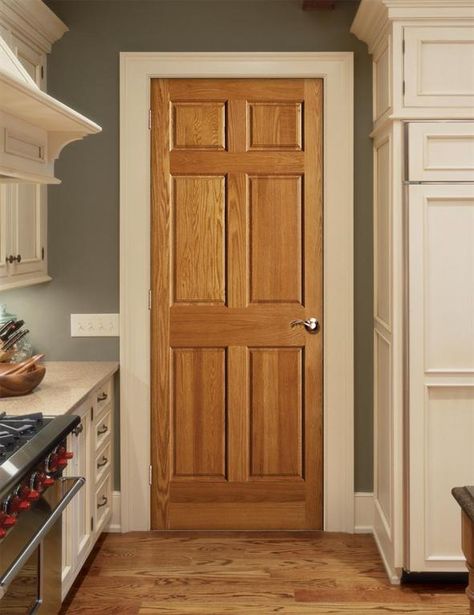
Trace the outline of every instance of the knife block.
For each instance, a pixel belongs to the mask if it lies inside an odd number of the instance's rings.
[[[11,368],[11,364],[3,364],[0,368],[0,398],[19,396],[27,395],[33,391],[42,381],[45,375],[46,369],[43,365],[34,365],[28,370],[19,374],[15,373],[8,375],[2,375],[2,371],[5,371]]]

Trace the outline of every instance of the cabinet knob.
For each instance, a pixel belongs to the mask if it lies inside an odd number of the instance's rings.
[[[104,506],[108,503],[108,499],[104,494],[101,499],[101,502],[97,504],[97,507],[98,509]]]
[[[100,402],[107,400],[108,396],[106,392],[104,392],[97,397],[97,401]]]
[[[6,262],[10,264],[12,264],[15,262],[20,263],[22,259],[21,254],[16,255],[18,256],[10,255],[6,257]]]
[[[104,424],[97,430],[97,435],[99,436],[105,434],[108,430],[108,426]]]

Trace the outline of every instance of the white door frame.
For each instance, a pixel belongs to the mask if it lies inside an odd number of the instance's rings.
[[[128,52],[120,54],[120,249],[121,473],[121,531],[146,530],[150,529],[150,494],[149,479],[150,457],[150,317],[148,307],[150,280],[150,156],[148,121],[150,104],[150,78],[324,78],[324,432],[324,528],[328,531],[354,532],[354,433],[353,284],[353,54],[349,52],[267,53],[199,53]]]

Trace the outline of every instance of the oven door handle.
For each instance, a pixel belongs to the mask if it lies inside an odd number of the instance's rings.
[[[9,567],[5,573],[0,579],[0,599],[2,599],[11,583],[38,546],[52,528],[61,515],[64,510],[85,483],[85,478],[81,477],[67,477],[58,479],[63,483],[68,482],[73,482],[72,486],[68,489],[43,525],[39,528],[30,541],[22,550],[17,558]]]

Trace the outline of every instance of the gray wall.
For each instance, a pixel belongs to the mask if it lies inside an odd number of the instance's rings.
[[[371,69],[366,47],[348,32],[357,7],[357,1],[338,1],[334,12],[302,12],[300,0],[52,0],[48,5],[71,29],[54,47],[48,66],[48,88],[50,93],[96,121],[104,128],[101,134],[70,145],[64,150],[55,168],[63,184],[49,189],[49,249],[50,271],[55,280],[49,284],[2,294],[1,300],[24,318],[33,331],[33,342],[52,359],[118,359],[117,339],[90,339],[70,338],[69,331],[69,313],[118,312],[119,138],[119,51],[355,51],[355,283],[356,489],[370,491],[372,487],[372,265],[371,231],[372,227],[372,207],[371,194],[372,172],[371,146],[368,136],[371,125]]]

